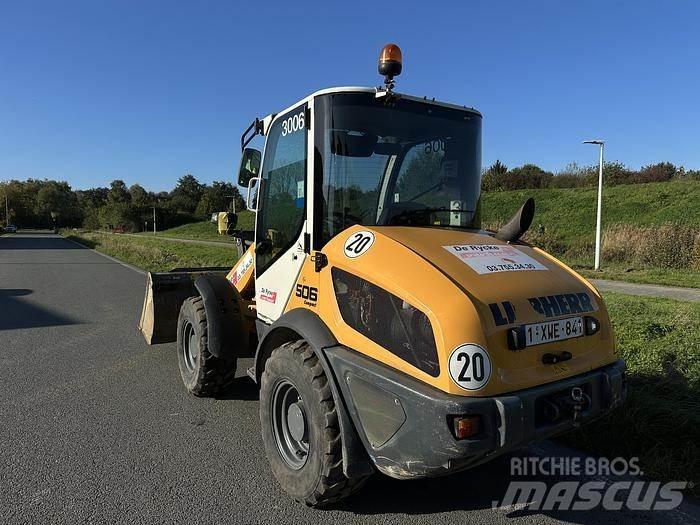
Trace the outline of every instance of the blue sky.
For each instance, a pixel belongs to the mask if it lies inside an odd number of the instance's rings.
[[[499,158],[511,167],[531,161],[555,172],[570,162],[596,163],[597,150],[579,143],[586,138],[606,138],[608,157],[634,167],[664,160],[700,169],[700,39],[697,32],[700,4],[691,1],[655,2],[638,1],[424,2],[244,2],[107,1],[103,0],[48,2],[0,0],[0,179],[51,178],[66,180],[75,188],[106,185],[116,177],[155,190],[171,189],[180,175],[190,171],[202,181],[232,180],[240,156],[239,135],[254,117],[277,111],[317,89],[337,85],[379,85],[375,61],[382,45],[393,40],[404,49],[404,69],[396,90],[476,107],[484,114],[484,166]]]

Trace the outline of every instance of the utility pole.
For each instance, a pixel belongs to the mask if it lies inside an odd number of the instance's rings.
[[[235,195],[226,195],[226,198],[228,198],[232,199],[231,204],[233,213],[236,213],[236,206],[235,199]]]
[[[153,231],[154,237],[156,234],[156,208],[154,205],[153,210]]]
[[[8,196],[6,191],[5,193],[5,201],[6,207],[5,205],[6,211],[5,209],[6,217],[6,226],[9,226],[9,211]]]
[[[584,144],[594,144],[600,146],[599,169],[597,204],[596,236],[595,247],[595,253],[594,270],[596,271],[600,269],[601,228],[602,202],[603,176],[604,154],[604,147],[605,141],[601,140],[589,140],[584,142]]]

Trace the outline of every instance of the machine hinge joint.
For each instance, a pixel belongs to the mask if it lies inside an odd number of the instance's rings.
[[[320,272],[324,267],[328,265],[328,258],[324,253],[320,252],[316,252],[311,258],[314,263],[314,267],[316,272]]]

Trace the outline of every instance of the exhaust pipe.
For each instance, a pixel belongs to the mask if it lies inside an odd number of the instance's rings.
[[[513,242],[519,239],[529,228],[534,218],[535,208],[535,203],[533,198],[528,198],[525,202],[508,223],[501,227],[495,235],[497,239],[508,242]]]

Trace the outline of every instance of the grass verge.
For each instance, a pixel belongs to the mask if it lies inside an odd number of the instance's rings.
[[[132,236],[122,236],[118,234],[70,231],[64,233],[68,238],[101,252],[148,271],[167,271],[177,267],[222,266],[232,267],[238,257],[235,247],[224,244],[220,247],[207,245],[190,244],[173,241],[150,239],[142,239]]]
[[[695,485],[689,490],[697,495],[700,470],[700,304],[667,299],[649,298],[607,293],[605,297],[611,316],[620,354],[627,364],[629,392],[626,404],[603,419],[559,438],[569,445],[611,459],[618,456],[640,458],[640,465],[647,479],[663,481],[692,481]]]

